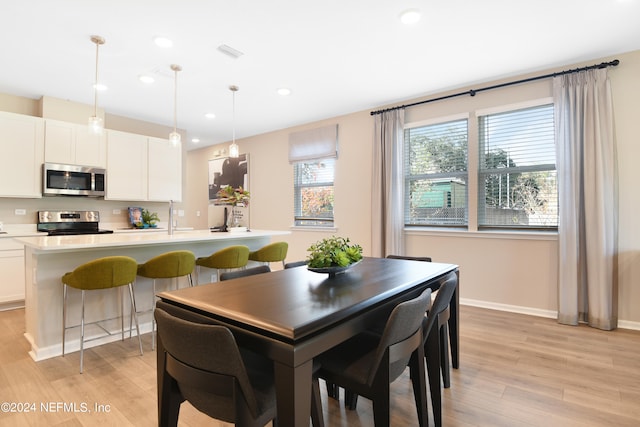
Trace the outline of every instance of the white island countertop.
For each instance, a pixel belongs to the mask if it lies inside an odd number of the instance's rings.
[[[290,234],[290,231],[254,230],[243,232],[212,232],[208,230],[191,230],[187,231],[176,231],[170,235],[165,231],[152,232],[100,234],[61,236],[50,236],[16,237],[15,240],[36,252],[46,252],[75,251],[79,249],[98,248],[106,248],[169,244],[210,241],[214,240],[221,241],[228,240],[249,239]]]

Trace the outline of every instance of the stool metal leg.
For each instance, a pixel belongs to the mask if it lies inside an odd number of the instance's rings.
[[[137,310],[135,302],[135,298],[134,296],[132,283],[128,284],[129,289],[129,293],[133,306],[133,310],[136,327],[139,343],[140,355],[143,355],[143,351],[141,338],[138,319],[137,314]]]
[[[63,283],[63,327],[62,336],[63,334],[62,341],[62,356],[64,357],[65,353],[65,349],[66,329],[66,315],[67,309],[66,311],[67,299],[67,285]]]
[[[85,290],[82,290],[81,293],[82,297],[81,318],[81,327],[80,350],[80,372],[82,375],[83,371],[83,355],[84,345],[83,347],[84,341],[84,331],[85,309]]]

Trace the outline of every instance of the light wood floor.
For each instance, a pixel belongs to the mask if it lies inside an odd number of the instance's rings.
[[[444,426],[581,426],[640,426],[640,332],[625,330],[606,332],[584,326],[572,327],[559,325],[553,320],[463,306],[461,310],[461,367],[452,371],[452,387],[443,392]],[[14,402],[14,410],[25,403],[31,412],[15,413],[0,411],[0,426],[153,426],[157,425],[155,353],[150,350],[150,335],[144,336],[145,356],[138,356],[136,339],[96,347],[85,352],[85,374],[78,374],[79,353],[34,363],[27,354],[28,346],[24,336],[24,310],[0,312],[0,402]],[[373,426],[371,403],[361,397],[357,411],[347,411],[335,400],[327,400],[323,393],[326,426]],[[411,388],[406,372],[392,387],[392,426],[411,426],[417,424]],[[180,426],[226,425],[212,421],[185,403],[181,408]]]

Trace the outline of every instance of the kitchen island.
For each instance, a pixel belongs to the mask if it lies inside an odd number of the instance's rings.
[[[16,242],[23,244],[25,249],[25,301],[26,329],[25,336],[31,345],[30,356],[37,361],[62,355],[62,323],[63,289],[60,277],[84,263],[100,257],[118,255],[130,256],[141,263],[163,253],[176,250],[190,250],[198,257],[207,256],[224,247],[241,244],[255,250],[270,242],[273,237],[291,234],[287,231],[252,230],[248,232],[211,232],[207,230],[177,231],[170,235],[166,232],[97,234],[65,236],[43,236],[15,238]],[[129,298],[116,290],[110,289],[90,292],[85,301],[86,322],[102,319],[116,318],[120,312],[120,306],[124,306],[126,328],[129,324]],[[138,277],[134,289],[138,311],[150,310],[152,304],[152,293],[151,280]],[[79,324],[81,302],[80,293],[71,291],[68,295],[68,324]],[[114,319],[104,324],[111,335],[85,343],[85,348],[120,339],[120,320]],[[67,331],[66,352],[79,350],[79,328]],[[149,332],[151,328],[151,312],[139,317],[141,332]],[[157,281],[157,292],[175,289],[176,283],[168,279]],[[86,331],[86,339],[105,334],[97,328]],[[187,286],[185,281],[180,281],[180,287]]]

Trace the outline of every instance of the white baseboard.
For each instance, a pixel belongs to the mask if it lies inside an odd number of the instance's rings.
[[[460,304],[465,305],[496,310],[516,313],[548,318],[557,318],[557,311],[545,310],[522,306],[518,306],[471,299],[460,298]],[[634,330],[640,330],[640,322],[629,321],[625,320],[618,320],[618,328]]]

